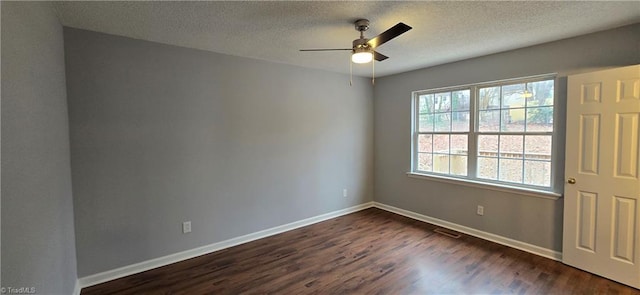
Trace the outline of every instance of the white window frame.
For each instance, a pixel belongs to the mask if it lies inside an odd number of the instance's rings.
[[[557,148],[558,132],[558,82],[554,73],[541,75],[471,84],[416,91],[412,92],[411,115],[411,169],[408,175],[412,177],[423,178],[477,187],[485,187],[501,191],[517,192],[522,194],[556,198],[561,196],[555,182],[559,152]],[[548,80],[554,80],[553,127],[553,132],[505,132],[499,131],[487,132],[478,130],[479,122],[477,100],[480,88],[499,86],[522,83],[530,83]],[[501,181],[482,178],[477,177],[477,170],[478,148],[477,143],[479,135],[550,135],[552,140],[551,157],[550,186],[548,187]],[[470,90],[469,115],[470,126],[468,132],[453,131],[441,132],[436,131],[430,132],[419,132],[418,126],[419,122],[419,99],[421,95],[467,90]],[[468,134],[467,176],[425,171],[418,170],[418,137],[421,133],[434,135],[441,134]]]

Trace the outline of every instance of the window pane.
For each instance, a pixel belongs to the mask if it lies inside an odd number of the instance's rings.
[[[527,131],[536,131],[553,132],[553,107],[537,107],[533,108],[527,108]]]
[[[478,156],[498,157],[498,135],[478,135]]]
[[[478,168],[477,177],[487,179],[497,180],[497,173],[498,159],[496,158],[491,158],[479,157],[478,160]]]
[[[551,169],[551,163],[544,161],[525,161],[524,174],[525,172],[524,183],[527,184],[550,187]]]
[[[507,109],[501,111],[502,116],[501,125],[501,131],[508,132],[520,132],[524,131],[525,126],[524,125],[525,121],[524,117],[525,109]]]
[[[463,90],[459,91],[456,91],[452,92],[452,110],[455,111],[468,111],[470,106],[470,90]]]
[[[453,153],[450,157],[450,169],[451,169],[450,173],[454,175],[458,175],[465,176],[467,175],[467,156],[457,155],[453,155]]]
[[[456,88],[441,88],[437,93],[425,91],[417,95],[415,103],[416,111],[414,143],[414,170],[422,172],[456,176],[489,183],[497,181],[507,182],[516,186],[550,188],[551,181],[552,153],[554,102],[554,78],[545,81],[523,82],[513,80],[496,82],[490,86],[486,84],[477,84],[466,89]],[[474,175],[469,175],[468,166],[472,162],[474,166]],[[473,147],[468,146],[470,140],[477,146]],[[469,154],[469,148],[474,150],[474,154]]]
[[[420,114],[419,117],[418,131],[421,132],[433,132],[434,126],[433,124],[434,120],[434,115]]]
[[[430,153],[433,151],[432,136],[433,135],[418,135],[418,151],[421,152],[426,152]]]
[[[500,135],[500,158],[523,158],[523,135]]]
[[[446,92],[444,93],[438,93],[434,95],[435,99],[434,100],[434,104],[435,102],[434,108],[435,112],[447,112],[451,111],[451,94],[450,92]]]
[[[429,171],[429,172],[433,171],[432,154],[428,153],[418,153],[418,165],[417,169],[421,171]]]
[[[433,93],[428,95],[423,95],[419,96],[419,112],[422,113],[433,113],[434,99]]]
[[[468,111],[466,112],[454,112],[451,114],[452,122],[452,131],[465,131],[465,132],[469,131],[469,123],[470,125],[469,118],[469,113]]]
[[[434,145],[433,143],[434,152],[439,153],[446,153],[446,154],[450,153],[449,144],[449,136],[451,135],[434,135]]]
[[[448,174],[449,172],[449,155],[439,154],[434,154],[433,157],[434,162],[433,171],[435,172]]]
[[[464,134],[466,135],[451,135],[451,139],[450,143],[451,149],[451,154],[455,154],[466,155],[468,154],[468,135]]]
[[[481,110],[496,109],[500,108],[500,87],[487,87],[485,88],[480,88],[479,92],[478,101],[478,109]]]
[[[551,160],[552,136],[525,135],[525,158],[532,159]]]
[[[479,111],[479,123],[478,130],[482,132],[499,131],[500,117],[500,113],[499,109],[494,111]]]
[[[502,159],[502,157],[499,161],[499,180],[502,181],[511,182],[522,183],[522,176],[523,160]]]
[[[502,87],[502,108],[521,108],[525,106],[525,84],[513,84],[511,85],[506,85]]]
[[[450,113],[437,113],[434,115],[435,125],[435,131],[450,131],[451,129]]]
[[[528,98],[527,105],[530,106],[548,106],[553,105],[554,89],[554,80],[547,80],[538,82],[528,83],[527,89],[532,92],[532,97]]]

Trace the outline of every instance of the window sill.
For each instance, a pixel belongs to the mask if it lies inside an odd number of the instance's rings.
[[[483,182],[465,179],[461,179],[443,176],[429,175],[411,172],[406,172],[407,176],[413,178],[430,180],[472,187],[504,192],[514,193],[519,195],[542,198],[546,199],[557,200],[562,197],[562,194],[547,191],[524,188]]]

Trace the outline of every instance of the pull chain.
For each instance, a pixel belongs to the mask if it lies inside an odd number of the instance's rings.
[[[349,56],[350,72],[350,78],[349,85],[352,86],[352,63],[351,56]]]
[[[375,60],[376,59],[372,60],[372,85],[375,85]]]

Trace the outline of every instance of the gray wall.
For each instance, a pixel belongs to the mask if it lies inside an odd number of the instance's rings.
[[[370,81],[362,78],[355,79],[353,88],[349,86],[349,76],[148,42],[65,27],[65,41],[78,266],[80,277],[232,238],[370,201],[373,194],[373,95]],[[181,222],[192,220],[193,233],[181,234]],[[347,199],[342,196],[343,187],[350,191]]]
[[[2,2],[1,61],[2,86],[1,123],[2,224],[2,286],[35,287],[38,294],[72,294],[77,279],[69,149],[68,123],[64,65],[63,31],[49,3]]]
[[[375,152],[375,200],[387,204],[433,217],[551,249],[561,252],[563,199],[553,200],[538,198],[406,177],[406,172],[410,171],[410,150],[411,136],[410,129],[411,91],[557,72],[558,74],[557,93],[566,93],[566,76],[573,73],[640,63],[640,23],[635,25],[541,45],[458,62],[381,78],[377,80],[374,92]],[[561,115],[558,119],[558,140],[564,142],[564,119],[566,96],[560,94],[556,112]],[[485,205],[485,216],[479,216],[475,214],[477,205]],[[559,177],[563,177],[563,159],[559,159]]]

